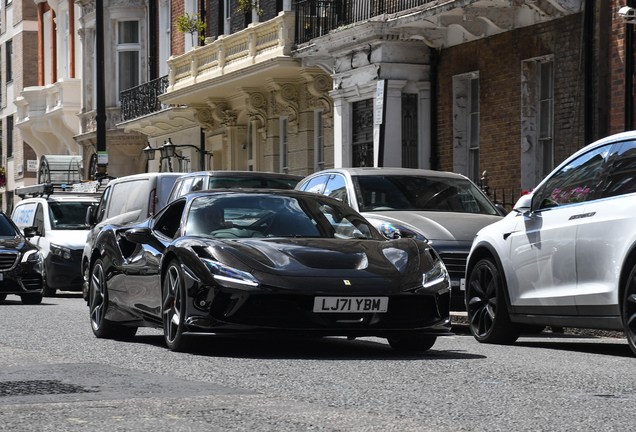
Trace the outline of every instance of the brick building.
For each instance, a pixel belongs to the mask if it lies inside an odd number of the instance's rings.
[[[0,189],[3,210],[10,211],[13,205],[13,189],[34,182],[35,173],[27,169],[30,161],[36,161],[36,155],[32,147],[25,142],[20,131],[16,128],[17,110],[14,100],[25,87],[37,85],[38,81],[37,22],[37,5],[32,1],[13,0],[3,2],[0,15],[0,53],[2,65],[0,119],[2,126],[2,150],[0,158],[0,166],[5,170],[6,184]]]

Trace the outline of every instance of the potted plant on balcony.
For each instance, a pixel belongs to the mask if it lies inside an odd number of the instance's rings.
[[[235,12],[241,12],[245,13],[250,12],[253,10],[257,11],[258,15],[261,15],[262,11],[258,6],[258,4],[256,0],[238,0],[238,7]]]
[[[183,34],[190,33],[192,40],[192,46],[195,47],[196,46],[194,36],[195,33],[198,33],[198,39],[202,41],[205,40],[205,36],[204,31],[207,25],[200,19],[200,15],[197,13],[192,15],[185,13],[185,14],[177,17],[177,21],[173,24],[176,26],[178,32],[185,33]]]
[[[4,167],[0,167],[0,188],[4,187],[6,184],[6,180],[5,169]]]

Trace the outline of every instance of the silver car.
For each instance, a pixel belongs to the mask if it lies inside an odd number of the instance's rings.
[[[451,308],[455,310],[465,310],[464,295],[464,275],[467,258],[474,237],[480,229],[501,219],[506,212],[493,204],[487,196],[465,176],[456,173],[403,168],[340,168],[321,171],[308,176],[297,185],[296,189],[332,196],[347,203],[361,214],[388,238],[403,237],[414,237],[427,240],[442,258],[451,277],[453,292]]]

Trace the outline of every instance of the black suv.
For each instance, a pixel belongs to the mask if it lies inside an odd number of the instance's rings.
[[[35,236],[35,230],[32,226],[24,228],[24,235],[7,215],[0,211],[0,301],[4,301],[8,294],[19,295],[24,304],[40,304],[43,296],[43,264],[41,255],[37,247],[26,239]]]

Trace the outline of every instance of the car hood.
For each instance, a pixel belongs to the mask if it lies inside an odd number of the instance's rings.
[[[87,238],[88,230],[51,230],[47,232],[46,239],[51,243],[73,249],[78,249],[83,250]]]
[[[390,241],[290,238],[277,239],[223,240],[224,245],[229,246],[225,250],[253,269],[261,272],[283,274],[287,276],[300,275],[314,275],[318,277],[346,277],[350,276],[361,277],[400,277],[409,272],[418,272],[420,265],[420,251],[416,242],[410,239],[402,239]]]
[[[502,216],[467,213],[439,212],[425,211],[379,211],[375,212],[365,212],[361,214],[366,218],[401,224],[406,224],[405,228],[413,227],[423,234],[426,238],[432,241],[465,241],[472,242],[477,232],[484,227],[501,220]]]

